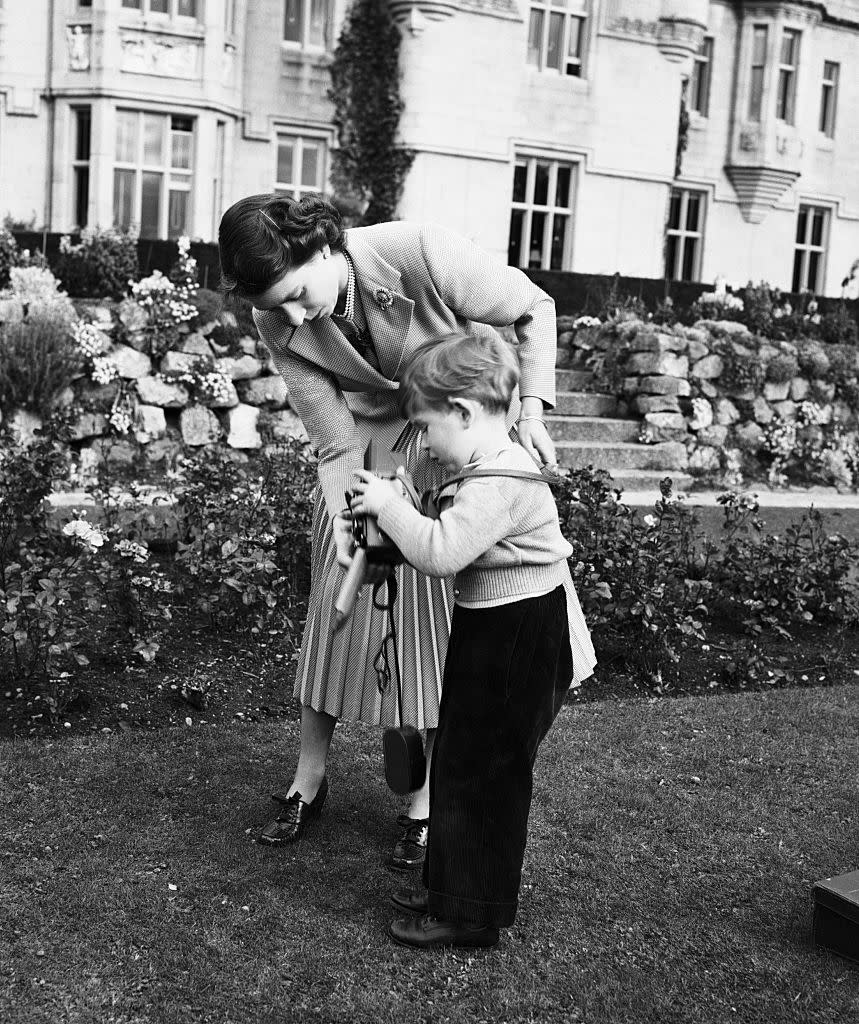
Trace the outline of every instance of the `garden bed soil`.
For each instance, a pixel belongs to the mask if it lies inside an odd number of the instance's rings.
[[[189,623],[176,622],[154,661],[147,664],[129,657],[127,643],[103,650],[77,678],[64,680],[57,695],[58,712],[51,714],[44,694],[11,684],[0,685],[0,738],[39,737],[180,727],[194,728],[234,721],[247,722],[297,718],[298,712],[292,693],[297,655],[296,634],[288,629],[260,633],[228,633]],[[711,622],[706,644],[690,646],[682,653],[678,674],[649,677],[624,646],[597,649],[600,661],[596,674],[569,695],[569,703],[657,696],[682,696],[789,687],[826,686],[859,682],[859,628],[804,626],[793,630],[791,642],[775,635],[755,639]]]

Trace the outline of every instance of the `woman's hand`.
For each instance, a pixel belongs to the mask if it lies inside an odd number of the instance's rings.
[[[557,466],[557,460],[554,445],[548,433],[548,429],[541,418],[520,418],[516,424],[517,433],[521,444],[532,457],[546,466],[553,467]]]
[[[403,489],[396,481],[381,478],[367,470],[359,469],[355,474],[359,480],[353,485],[353,499],[350,507],[355,515],[368,515],[376,517],[392,496],[402,497]]]
[[[343,568],[347,568],[351,563],[355,546],[352,531],[352,513],[347,509],[337,514],[333,520],[333,535],[336,548],[336,561]]]

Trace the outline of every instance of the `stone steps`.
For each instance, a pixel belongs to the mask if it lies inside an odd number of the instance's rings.
[[[652,494],[654,502],[659,494],[659,482],[667,476],[672,478],[675,492],[688,490],[693,480],[685,470],[687,459],[685,447],[681,443],[671,442],[649,445],[637,443],[643,419],[618,417],[618,401],[615,396],[587,389],[593,384],[593,374],[574,362],[567,348],[559,351],[556,372],[556,407],[546,415],[547,426],[555,444],[559,464],[569,469],[580,469],[589,466],[607,471],[618,489]]]
[[[632,469],[646,469],[668,472],[686,469],[686,447],[678,442],[665,442],[651,445],[620,442],[597,442],[559,441],[555,446],[559,464],[569,468],[584,468],[590,465],[611,472]]]
[[[622,501],[626,504],[649,505],[656,501],[660,495],[659,484],[666,477],[671,477],[674,494],[688,491],[693,481],[692,477],[683,470],[656,470],[652,469],[638,470],[628,469],[611,472],[613,486],[623,491]],[[634,496],[634,501],[629,500]]]
[[[617,399],[611,395],[581,391],[556,391],[556,404],[553,415],[567,415],[591,417],[608,416],[614,416],[617,411]]]
[[[580,443],[603,442],[637,442],[642,425],[638,419],[622,419],[598,416],[584,416],[547,414],[547,420],[551,436],[555,442],[576,442]]]

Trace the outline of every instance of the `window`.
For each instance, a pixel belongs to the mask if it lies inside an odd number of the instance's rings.
[[[761,120],[763,92],[766,61],[767,39],[768,31],[766,26],[757,25],[753,27],[752,56],[748,119],[757,122]]]
[[[114,180],[114,224],[123,228],[139,225],[140,236],[146,238],[174,238],[187,233],[189,225],[189,204],[192,181],[193,147],[193,119],[186,117],[125,110],[118,110],[117,115]]]
[[[515,163],[508,255],[508,264],[522,268],[561,270],[569,268],[572,236],[571,227],[574,165],[535,158],[519,158]]]
[[[582,78],[586,31],[586,6],[583,0],[531,0],[526,60],[528,64],[542,71],[550,71]]]
[[[91,140],[91,107],[86,107],[72,108],[74,120],[73,167],[73,199],[74,225],[78,228],[84,228],[88,222],[89,188]]]
[[[712,67],[713,45],[713,37],[705,37],[694,60],[689,90],[689,108],[703,117],[708,115]]]
[[[328,47],[330,40],[330,0],[285,0],[284,26],[283,41],[291,46],[322,49]]]
[[[796,241],[791,292],[797,293],[807,290],[817,293],[822,290],[829,212],[827,208],[800,204],[797,224]]]
[[[324,139],[293,135],[280,134],[277,140],[277,161],[275,191],[279,194],[288,195],[296,199],[309,192],[318,192],[323,190],[325,179],[327,147]]]
[[[675,280],[693,281],[699,279],[703,244],[704,206],[704,194],[686,189],[671,189],[666,244],[666,261],[665,274],[668,279]]]
[[[236,0],[225,0],[224,13],[224,25],[225,33],[229,35],[234,35],[236,30]]]
[[[836,109],[840,64],[826,61],[824,65],[821,93],[821,101],[819,123],[819,131],[829,138],[834,138]]]
[[[122,8],[137,10],[144,13],[160,15],[171,15],[175,17],[184,17],[196,19],[199,13],[199,0],[122,0]]]
[[[92,0],[78,0],[78,8],[92,8]]]
[[[796,75],[798,62],[800,33],[795,30],[785,29],[783,35],[779,67],[776,112],[776,118],[788,124],[794,124],[795,116],[795,97]]]
[[[223,185],[226,145],[226,123],[219,120],[216,124],[216,138],[213,180],[213,209],[212,238],[217,238],[219,223],[223,207]]]

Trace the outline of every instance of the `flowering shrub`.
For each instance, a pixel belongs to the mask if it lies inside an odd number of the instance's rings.
[[[197,308],[189,302],[185,285],[178,286],[156,269],[150,276],[132,284],[131,290],[133,298],[146,313],[148,321],[146,331],[149,354],[157,359],[176,345],[182,328],[197,317]]]
[[[55,265],[56,273],[69,293],[79,298],[88,297],[102,298],[106,296],[118,299],[125,293],[129,282],[138,276],[137,237],[131,234],[113,229],[85,229],[81,232],[79,244],[73,244],[69,236],[63,236],[60,241],[60,253]]]
[[[744,311],[744,303],[742,299],[725,291],[703,292],[693,305],[693,312],[702,319],[739,319],[738,315]]]
[[[859,482],[859,445],[855,433],[847,431],[840,424],[827,421],[824,408],[814,402],[804,401],[797,406],[795,419],[789,420],[777,417],[764,428],[762,449],[769,457],[768,480],[771,485],[780,487],[794,481],[851,487]]]
[[[794,624],[816,620],[856,623],[859,619],[859,590],[853,572],[857,553],[856,545],[840,535],[825,535],[821,515],[815,508],[806,512],[799,523],[787,527],[784,537],[763,532],[758,503],[753,496],[729,492],[718,497],[725,513],[725,540],[718,558],[712,562],[714,604],[728,617],[738,618],[749,631],[758,634],[768,629],[791,639],[788,627]]]
[[[210,358],[203,356],[186,369],[157,375],[160,379],[168,383],[184,385],[192,396],[204,404],[225,405],[231,401],[235,401],[232,380],[224,374],[213,369]]]
[[[279,611],[287,614],[304,596],[308,582],[310,532],[315,468],[301,443],[291,440],[273,453],[262,457],[252,472],[222,451],[201,452],[186,460],[182,468],[184,480],[175,492],[182,509],[183,531],[175,560],[188,576],[187,590],[193,589],[195,606],[215,624],[243,622],[256,632]]]
[[[69,335],[65,309],[62,304],[37,300],[27,306],[27,315],[19,323],[0,324],[0,410],[7,414],[17,409],[25,409],[42,416],[48,416],[54,408],[57,399],[81,370],[83,362]]]

